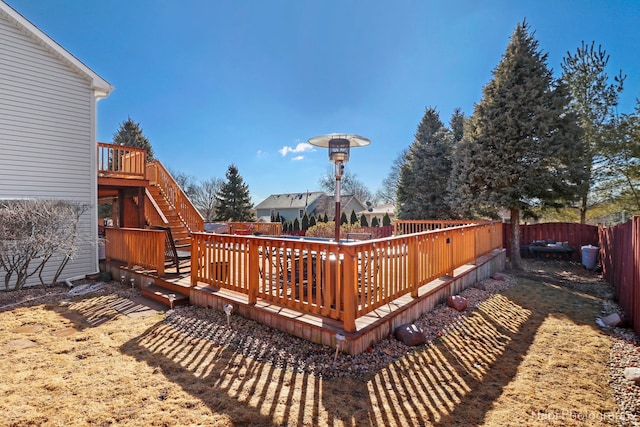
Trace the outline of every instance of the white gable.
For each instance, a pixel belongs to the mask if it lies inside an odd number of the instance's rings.
[[[95,242],[97,235],[96,108],[97,100],[107,95],[114,88],[16,12],[0,0],[0,199],[13,199],[30,198],[63,200],[90,205],[92,209],[82,217],[80,231],[85,237],[77,258],[66,267],[62,279],[94,272],[98,268]]]

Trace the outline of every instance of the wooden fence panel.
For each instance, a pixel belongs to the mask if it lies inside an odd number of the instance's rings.
[[[574,249],[572,256],[572,260],[581,260],[581,247],[588,245],[599,246],[598,228],[597,226],[575,223],[541,223],[539,224],[528,224],[520,225],[520,245],[527,245],[537,240],[553,240],[557,242],[568,242],[569,246]],[[511,225],[506,222],[503,226],[503,245],[507,250],[507,256],[510,256],[510,237]],[[528,251],[521,251],[521,255],[528,256]]]
[[[634,217],[630,222],[612,227],[600,227],[599,233],[601,248],[600,254],[603,271],[603,276],[607,282],[613,286],[619,303],[632,327],[638,332],[640,327],[640,217]]]

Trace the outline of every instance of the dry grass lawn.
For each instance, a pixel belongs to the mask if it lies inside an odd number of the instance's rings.
[[[0,424],[10,426],[108,426],[171,426],[175,425],[238,426],[246,425],[329,426],[424,426],[615,425],[616,406],[608,382],[609,338],[593,323],[602,306],[603,285],[581,285],[580,270],[565,271],[561,269],[552,273],[530,271],[518,278],[518,285],[489,299],[463,321],[450,327],[442,338],[391,365],[364,378],[330,380],[276,368],[204,340],[185,336],[164,323],[162,315],[138,318],[125,317],[113,308],[118,302],[116,295],[83,298],[67,303],[16,308],[0,313],[0,356],[3,366],[0,376]]]

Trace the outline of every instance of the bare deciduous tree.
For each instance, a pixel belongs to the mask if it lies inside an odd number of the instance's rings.
[[[210,222],[215,220],[216,211],[218,204],[216,196],[223,184],[223,180],[216,178],[211,178],[203,182],[195,187],[195,191],[192,200],[193,203],[203,216],[206,222]]]

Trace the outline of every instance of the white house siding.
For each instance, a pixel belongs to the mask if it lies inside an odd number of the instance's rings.
[[[52,51],[41,44],[16,25],[0,11],[0,199],[13,199],[32,198],[65,200],[95,206],[96,200],[95,145],[95,99],[90,81]],[[81,219],[80,232],[85,237],[77,256],[64,270],[62,279],[83,275],[98,270],[95,244],[97,222],[95,209],[90,209]],[[57,266],[52,264],[45,272],[44,278],[50,279]],[[28,284],[40,283],[37,278],[32,278]]]

